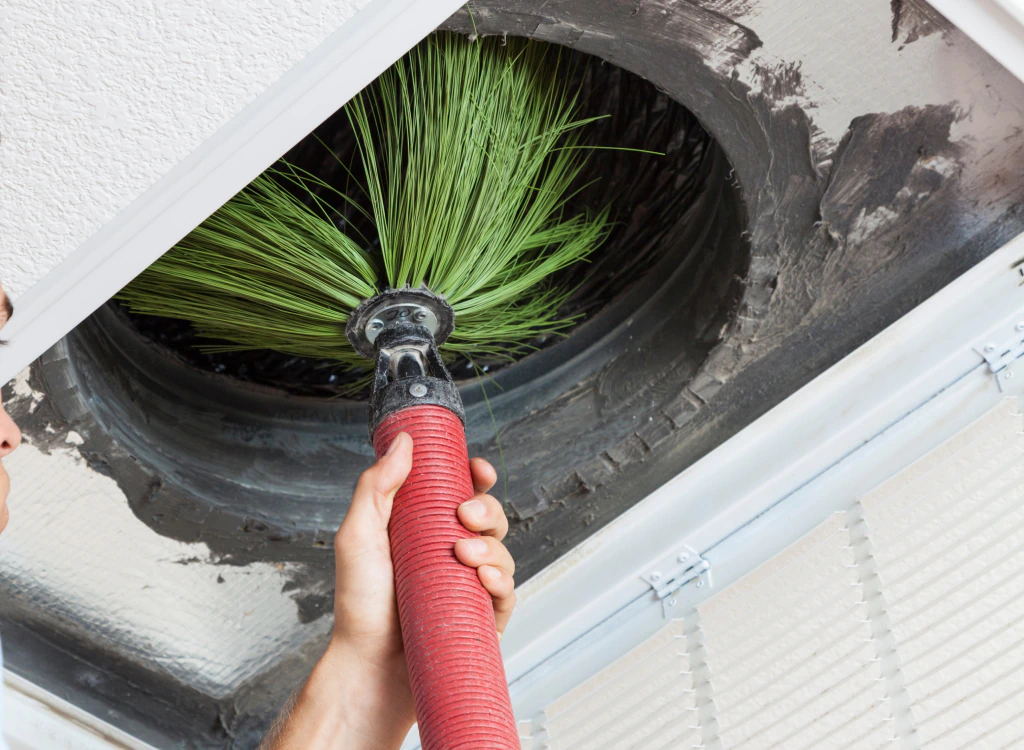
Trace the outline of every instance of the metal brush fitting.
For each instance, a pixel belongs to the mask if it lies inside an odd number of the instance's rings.
[[[371,359],[376,356],[375,342],[384,330],[398,323],[413,323],[425,327],[439,347],[444,343],[454,328],[454,312],[445,299],[424,288],[403,288],[399,289],[389,289],[371,298],[364,300],[350,315],[346,328],[346,336],[359,353]]]
[[[461,397],[436,348],[447,339],[454,327],[454,313],[445,300],[425,289],[390,289],[365,301],[353,311],[346,327],[346,335],[357,351],[374,360],[374,375],[369,404],[369,426],[371,437],[384,417],[406,408],[427,404],[441,406],[451,411],[464,423],[465,419]]]

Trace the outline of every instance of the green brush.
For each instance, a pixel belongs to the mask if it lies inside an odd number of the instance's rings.
[[[364,189],[343,194],[312,175],[282,163],[258,178],[133,281],[117,297],[134,312],[189,320],[202,336],[219,341],[206,350],[272,349],[300,356],[333,359],[350,369],[366,366],[344,336],[350,310],[383,289],[426,286],[449,302],[459,323],[441,353],[485,357],[514,357],[539,336],[562,330],[573,322],[558,313],[570,290],[550,283],[555,272],[586,258],[605,239],[609,225],[607,209],[594,216],[564,216],[564,207],[588,154],[581,142],[583,127],[592,120],[579,118],[575,91],[570,90],[558,49],[514,39],[471,42],[454,34],[430,36],[346,106],[357,144]],[[344,210],[356,211],[371,221],[377,236],[364,238],[349,224],[338,227]]]
[[[454,558],[454,542],[470,534],[457,520],[456,507],[472,495],[461,400],[441,357],[511,358],[527,350],[539,336],[564,331],[574,320],[560,312],[572,288],[555,282],[560,270],[586,259],[604,239],[610,226],[607,208],[594,216],[565,214],[587,155],[577,98],[556,48],[517,40],[472,41],[444,33],[424,41],[345,107],[356,141],[358,163],[341,165],[359,189],[339,189],[285,162],[259,177],[123,290],[119,296],[133,312],[190,320],[214,350],[269,348],[296,355],[336,360],[344,368],[366,368],[366,356],[374,361],[368,419],[375,452],[381,456],[400,430],[414,437],[413,469],[395,498],[389,529],[402,634],[424,749],[520,747],[497,641],[491,600],[474,573]],[[356,227],[373,226],[366,237]]]

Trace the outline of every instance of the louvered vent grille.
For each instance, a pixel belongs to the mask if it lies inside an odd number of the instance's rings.
[[[636,747],[639,742],[645,747],[690,747],[696,738],[699,747],[695,697],[685,641],[683,621],[675,621],[610,667],[549,706],[546,713],[547,744],[542,747],[560,750],[571,748],[582,750],[599,750]]]
[[[739,581],[706,600],[690,615],[669,625],[608,668],[552,703],[524,732],[524,747],[557,750],[704,748],[708,750],[850,750],[893,748],[941,750],[1024,748],[1024,574],[1024,442],[1016,400],[1007,400],[965,430]]]
[[[721,741],[726,748],[785,748],[789,749],[842,748],[859,736],[874,747],[891,736],[884,686],[856,556],[845,514],[838,514],[773,561],[716,596],[699,608]]]
[[[975,749],[1024,748],[1024,545],[1024,447],[1012,409],[1003,408],[971,427],[915,466],[863,499],[881,581],[922,748]]]

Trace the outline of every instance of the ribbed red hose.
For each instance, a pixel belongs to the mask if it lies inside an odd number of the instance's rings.
[[[460,563],[453,552],[456,540],[472,536],[457,518],[457,506],[474,495],[463,426],[457,416],[441,406],[414,406],[385,417],[372,437],[376,454],[380,458],[400,431],[408,432],[414,440],[412,471],[396,496],[389,527],[400,621],[423,750],[518,750],[520,746],[498,642],[492,601],[474,570]]]

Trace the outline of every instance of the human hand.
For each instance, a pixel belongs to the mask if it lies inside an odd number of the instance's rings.
[[[278,750],[295,747],[310,750],[324,748],[398,748],[416,719],[399,625],[388,529],[394,497],[412,468],[412,439],[407,433],[399,433],[386,454],[360,477],[349,510],[335,538],[336,567],[335,624],[330,645],[294,706],[264,746]],[[481,583],[493,598],[499,639],[510,617],[515,602],[513,558],[501,542],[509,526],[500,502],[485,493],[496,483],[496,472],[487,461],[475,457],[469,462],[476,494],[458,508],[459,519],[468,530],[478,532],[481,537],[459,540],[454,549],[460,562],[477,569]]]

